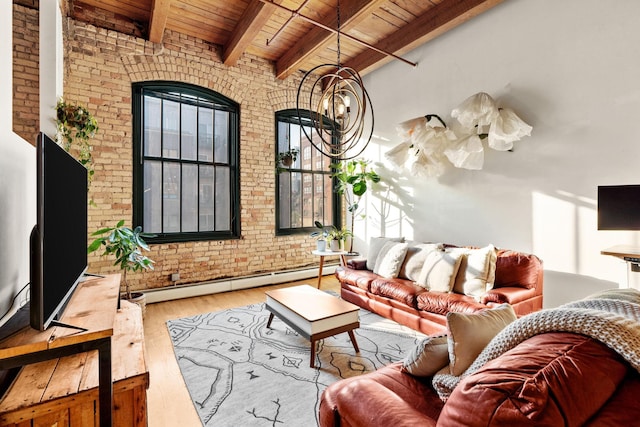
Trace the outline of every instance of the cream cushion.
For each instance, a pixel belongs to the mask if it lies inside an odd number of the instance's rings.
[[[390,241],[395,242],[404,242],[404,237],[395,238],[379,237],[375,237],[370,239],[367,255],[366,268],[369,270],[374,271],[375,265],[378,255],[384,244]]]
[[[448,348],[450,363],[450,374],[457,376],[461,375],[473,362],[492,339],[496,335],[509,324],[518,318],[510,304],[503,304],[493,309],[488,309],[473,313],[461,313],[451,312],[447,313],[448,341]]]
[[[447,335],[440,335],[428,337],[421,341],[406,357],[403,361],[402,370],[414,376],[432,376],[441,369],[449,364],[448,343]]]
[[[384,278],[395,278],[397,277],[403,262],[407,251],[408,245],[407,243],[402,243],[390,241],[385,243],[381,250],[379,251],[373,272]]]
[[[462,261],[463,255],[459,253],[448,252],[440,250],[436,250],[428,252],[416,284],[425,288],[430,291],[443,292],[450,292],[453,288],[458,271]]]
[[[478,299],[489,290],[494,287],[497,253],[495,248],[492,244],[479,249],[457,248],[452,248],[448,250],[452,253],[464,255],[463,256],[453,288],[454,292],[473,297]]]
[[[399,272],[398,277],[413,281],[417,281],[422,269],[424,263],[429,252],[442,248],[442,243],[421,243],[419,244],[410,244],[407,250],[407,254]]]

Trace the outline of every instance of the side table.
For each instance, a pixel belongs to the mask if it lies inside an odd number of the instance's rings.
[[[318,276],[317,288],[320,288],[321,281],[324,262],[324,258],[327,256],[340,256],[340,265],[346,266],[346,256],[356,256],[360,254],[356,253],[350,253],[346,251],[335,251],[327,250],[323,251],[313,250],[312,254],[320,257]]]

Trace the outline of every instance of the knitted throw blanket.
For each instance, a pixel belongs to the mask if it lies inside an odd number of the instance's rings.
[[[568,332],[586,335],[603,343],[618,353],[634,368],[640,372],[640,292],[634,289],[606,291],[576,302],[569,303],[554,309],[547,309],[522,317],[509,325],[494,337],[468,369],[460,376],[445,374],[435,374],[432,383],[441,398],[446,400],[460,381],[467,376],[473,374],[484,365],[532,336],[549,332]]]

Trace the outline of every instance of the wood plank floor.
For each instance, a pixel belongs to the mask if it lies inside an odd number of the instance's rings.
[[[316,279],[312,278],[307,280],[216,294],[147,305],[144,326],[147,364],[150,375],[150,387],[148,391],[148,425],[155,427],[197,427],[201,424],[179,370],[166,326],[166,321],[174,319],[256,303],[265,302],[265,290],[282,288],[307,283],[313,286],[317,284]],[[323,276],[321,290],[332,290],[339,293],[339,283],[333,275]]]

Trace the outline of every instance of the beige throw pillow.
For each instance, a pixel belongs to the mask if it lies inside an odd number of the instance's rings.
[[[457,273],[463,257],[462,254],[443,251],[439,250],[435,250],[428,253],[417,281],[415,283],[431,291],[442,292],[450,292],[453,288]]]
[[[468,368],[487,345],[499,332],[509,324],[518,318],[510,304],[503,304],[493,309],[488,309],[473,313],[464,313],[448,312],[447,317],[447,324],[449,332],[448,341],[448,348],[450,363],[450,371],[452,375],[459,376]]]
[[[442,243],[420,243],[422,244],[409,245],[405,259],[398,275],[398,277],[413,281],[417,281],[422,270],[425,261],[428,254],[432,251],[442,248]]]
[[[385,244],[390,241],[395,242],[404,242],[404,237],[394,238],[380,237],[370,238],[367,254],[366,269],[373,271],[374,269],[377,258],[380,251]]]
[[[448,340],[446,335],[428,337],[421,341],[404,360],[402,368],[403,371],[415,376],[431,376],[449,364],[448,344]]]
[[[480,249],[457,248],[450,249],[451,252],[464,255],[457,275],[453,289],[454,292],[473,297],[479,300],[488,290],[492,289],[495,279],[495,274],[497,255],[496,249],[493,245],[489,245]]]
[[[389,241],[383,246],[379,253],[374,267],[373,272],[384,278],[396,278],[399,272],[407,251],[408,245],[407,243],[401,243]]]

